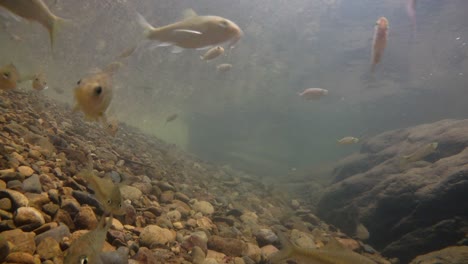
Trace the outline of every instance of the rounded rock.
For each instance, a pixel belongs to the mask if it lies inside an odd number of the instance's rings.
[[[18,171],[22,176],[27,177],[31,176],[34,172],[34,171],[31,167],[27,166],[19,166],[18,169]]]
[[[164,245],[170,242],[176,241],[175,240],[176,236],[175,232],[165,228],[162,228],[156,225],[147,225],[142,231],[139,238],[140,238],[140,244],[141,246],[145,246],[151,248],[157,245]]]
[[[203,201],[195,201],[192,206],[192,209],[205,215],[210,215],[214,213],[214,208],[209,202]]]
[[[32,207],[21,207],[17,209],[16,214],[14,218],[15,225],[20,227],[28,225],[30,227],[30,231],[46,223],[43,216],[40,211]]]

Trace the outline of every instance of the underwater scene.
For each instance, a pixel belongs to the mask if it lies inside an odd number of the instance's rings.
[[[0,263],[37,264],[136,264],[175,263],[190,264],[468,264],[468,0],[457,0],[35,0],[0,0]]]

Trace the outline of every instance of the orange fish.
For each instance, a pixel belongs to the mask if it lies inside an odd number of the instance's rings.
[[[380,62],[387,44],[388,32],[389,24],[388,20],[384,17],[381,17],[377,20],[374,32],[373,42],[372,49],[372,63],[371,70],[374,71],[376,65]]]
[[[0,68],[0,90],[8,90],[15,89],[20,78],[19,75],[17,68],[11,63],[9,64],[4,66]]]

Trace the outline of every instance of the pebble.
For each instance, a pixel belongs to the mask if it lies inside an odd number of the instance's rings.
[[[209,238],[208,243],[208,248],[212,249],[213,250],[221,252],[229,256],[242,256],[246,249],[247,249],[247,244],[242,241],[238,239],[232,238],[227,238],[215,235],[213,235]]]
[[[84,229],[91,230],[97,227],[98,223],[98,221],[94,212],[92,208],[86,205],[80,207],[79,211],[76,215],[74,219],[74,221],[76,228],[80,229]]]
[[[0,209],[8,211],[12,208],[11,200],[7,198],[3,198],[1,199],[0,200]]]
[[[312,248],[310,249],[316,248],[316,243],[315,245],[314,239],[312,235],[298,230],[297,229],[293,229],[291,232],[291,241],[296,245],[301,248]]]
[[[209,202],[203,201],[195,201],[192,206],[192,209],[196,211],[196,212],[200,212],[205,215],[210,215],[214,213],[214,208]]]
[[[21,227],[25,227],[27,228],[23,230],[27,230],[30,231],[41,226],[41,225],[45,224],[45,221],[43,216],[40,211],[35,208],[31,207],[21,207],[17,209],[14,219],[15,225],[21,228]]]
[[[260,247],[261,246],[267,245],[269,244],[273,244],[276,240],[277,242],[278,238],[276,234],[270,229],[264,229],[266,228],[262,229],[259,229],[255,234],[255,236]]]
[[[0,263],[3,263],[6,258],[10,252],[10,248],[7,240],[2,237],[0,237]]]
[[[46,237],[38,244],[37,248],[36,253],[40,255],[42,259],[47,260],[47,259],[51,259],[55,257],[60,255],[62,252],[58,242],[53,238],[51,237]]]
[[[124,230],[124,226],[122,224],[118,219],[114,218],[113,217],[112,222],[111,228],[115,230],[122,231]]]
[[[0,234],[6,239],[6,240],[10,242],[12,247],[10,249],[11,252],[24,252],[32,254],[35,252],[36,248],[36,244],[34,239],[35,235],[33,232],[24,232],[20,229],[15,229],[13,230],[5,231]]]
[[[247,243],[247,245],[246,249],[243,254],[243,255],[248,257],[254,261],[256,263],[260,262],[262,255],[261,249],[256,245],[251,243]]]
[[[268,245],[261,247],[261,252],[263,259],[269,259],[272,254],[277,252],[279,251],[275,246],[271,245]]]
[[[173,231],[165,228],[162,228],[156,225],[149,225],[144,228],[139,237],[140,241],[140,245],[143,246],[151,248],[158,245],[164,245],[170,242],[171,242],[175,241],[176,235],[177,234]]]
[[[133,202],[131,203],[134,203],[139,200],[142,196],[143,195],[141,191],[137,188],[132,186],[127,185],[123,185],[121,186],[120,187],[121,195],[123,200],[129,200]]]
[[[163,203],[170,203],[174,198],[174,192],[170,190],[166,191],[165,191],[161,194],[160,199],[160,201]]]
[[[205,254],[203,250],[199,247],[195,247],[191,250],[192,262],[194,264],[203,264],[203,263],[205,259]]]
[[[25,192],[40,193],[42,192],[42,186],[39,177],[39,175],[35,174],[33,174],[33,175],[23,181],[23,183],[22,187]]]
[[[18,169],[18,171],[22,176],[27,177],[31,176],[34,172],[34,171],[31,167],[27,166],[19,166]]]
[[[181,218],[181,214],[180,212],[176,210],[172,210],[167,213],[167,217],[173,222],[176,222],[180,220]]]
[[[25,252],[12,252],[7,256],[6,261],[8,263],[27,264],[39,264],[42,262],[37,262],[33,255],[30,254]]]

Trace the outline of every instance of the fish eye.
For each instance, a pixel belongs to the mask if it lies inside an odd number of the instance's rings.
[[[112,201],[111,200],[107,200],[107,204],[111,204]]]
[[[220,26],[224,28],[227,28],[228,26],[228,22],[226,20],[222,20],[220,23]]]
[[[102,87],[100,86],[98,86],[94,88],[94,93],[95,91],[96,95],[100,95],[102,92]]]
[[[10,75],[8,72],[4,72],[6,73],[3,73],[3,77],[6,79],[7,79],[11,76]]]
[[[77,81],[77,85],[80,85],[81,81],[81,79]]]
[[[88,258],[87,257],[83,257],[80,261],[80,264],[88,264]]]

